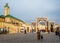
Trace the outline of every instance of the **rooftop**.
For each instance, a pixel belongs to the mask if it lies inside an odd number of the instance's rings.
[[[0,18],[6,18],[7,17],[15,19],[24,23],[26,23],[20,19],[18,19],[15,17],[10,15],[4,16],[5,15],[0,15]]]

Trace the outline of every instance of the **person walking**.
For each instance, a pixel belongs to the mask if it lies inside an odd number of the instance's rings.
[[[59,38],[60,40],[60,31],[58,26],[55,33],[55,36],[56,34]]]
[[[24,33],[26,34],[26,29]]]
[[[59,37],[60,40],[60,30],[58,35]]]
[[[37,39],[40,40],[41,35],[39,29],[37,32]]]
[[[55,32],[55,35],[59,35],[59,28],[58,26]]]
[[[37,33],[37,38],[38,40],[43,39],[43,35],[41,35],[41,31],[38,30]]]

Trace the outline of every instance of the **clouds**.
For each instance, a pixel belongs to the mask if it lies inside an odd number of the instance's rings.
[[[59,14],[60,14],[60,0],[8,0],[8,1],[11,11],[10,11],[12,16],[12,15],[20,19],[25,20],[26,22],[31,22],[31,18],[33,18],[33,21],[35,18],[37,18],[37,17],[47,17],[48,19],[50,19],[50,20],[55,20],[56,22],[60,20],[59,18],[60,18],[59,16],[60,16]],[[3,2],[2,2],[2,0],[0,2],[1,2],[1,4],[3,3],[3,5],[1,5],[1,7],[0,7],[1,10],[4,9],[2,8],[4,4],[6,3],[6,0],[3,0]],[[2,11],[0,11],[1,13]],[[2,9],[1,8],[2,8]],[[27,19],[28,18],[28,19]],[[58,20],[57,20],[58,19]]]

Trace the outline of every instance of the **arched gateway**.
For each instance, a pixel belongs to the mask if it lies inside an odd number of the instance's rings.
[[[40,22],[40,21],[44,22],[46,32],[47,30],[48,32],[48,23],[47,18],[37,18],[36,21],[36,33],[39,28],[38,27],[38,26]]]

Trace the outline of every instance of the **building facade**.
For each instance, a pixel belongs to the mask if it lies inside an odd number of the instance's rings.
[[[8,3],[6,3],[6,5],[4,7],[4,15],[0,15],[0,33],[3,32],[7,31],[7,33],[19,33],[23,27],[27,28],[25,22],[19,19],[18,19],[15,17],[11,15],[10,14],[10,6],[9,8]]]
[[[33,30],[34,32],[37,32],[38,30],[44,30],[47,32],[50,30],[52,32],[55,31],[55,28],[58,27],[58,25],[55,25],[55,23],[54,22],[50,22],[47,20],[47,18],[38,18],[35,20],[36,21],[31,23],[31,24],[27,24],[23,20],[21,20],[11,15],[10,15],[10,7],[8,6],[8,3],[6,3],[6,5],[4,6],[4,15],[0,15],[0,33],[5,33],[5,32],[7,33],[10,34],[10,33],[20,33],[20,32],[24,32],[26,30],[27,33],[31,32]],[[40,23],[42,20],[44,23]],[[43,25],[42,25],[43,24]],[[59,26],[60,26],[60,25]]]

